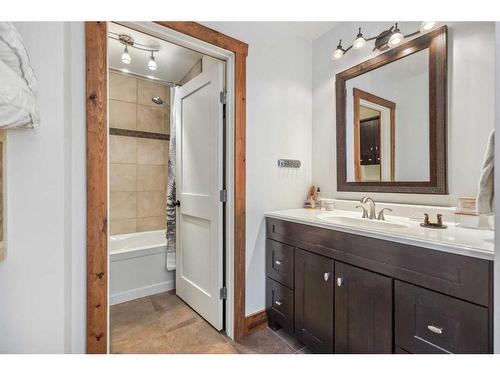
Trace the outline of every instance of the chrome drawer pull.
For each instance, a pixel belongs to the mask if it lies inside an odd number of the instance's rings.
[[[434,326],[432,325],[428,325],[427,328],[432,332],[438,334],[442,334],[443,332],[443,328]]]
[[[340,277],[337,278],[337,283],[338,287],[341,287],[344,283],[344,279]]]
[[[330,279],[331,275],[331,274],[330,272],[326,272],[325,274],[324,272],[324,281],[326,282]]]
[[[281,261],[277,260],[275,262],[276,265],[280,265],[283,263]]]
[[[275,301],[275,305],[280,306],[283,304],[281,301],[277,300]]]

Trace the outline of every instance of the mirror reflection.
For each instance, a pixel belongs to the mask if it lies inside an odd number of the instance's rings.
[[[347,181],[354,182],[409,181],[430,181],[429,138],[429,49],[424,49],[420,51],[355,77],[346,81],[346,147]]]

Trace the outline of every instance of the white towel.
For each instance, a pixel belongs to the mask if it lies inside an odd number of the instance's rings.
[[[477,214],[491,214],[494,210],[494,131],[491,132],[487,146],[481,171],[481,174],[479,182],[478,193],[476,201],[476,208]]]

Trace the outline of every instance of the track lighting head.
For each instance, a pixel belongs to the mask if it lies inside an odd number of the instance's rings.
[[[359,49],[363,47],[366,43],[366,41],[361,31],[361,29],[360,27],[356,38],[356,39],[353,44],[353,48],[355,49]]]
[[[425,33],[432,30],[436,25],[436,22],[434,21],[423,21],[420,26],[420,33]]]
[[[342,47],[342,43],[341,45],[342,40],[340,40],[338,45],[336,49],[332,54],[331,58],[334,59],[340,59],[343,55],[345,51],[344,50]]]
[[[153,51],[151,51],[151,55],[148,64],[148,69],[152,71],[155,71],[157,68],[157,64],[154,57]]]
[[[126,64],[130,64],[131,62],[131,57],[128,51],[128,47],[126,44],[125,47],[124,51],[121,56],[121,59],[122,63]]]
[[[404,41],[404,36],[401,32],[398,27],[398,23],[396,23],[395,26],[395,28],[388,42],[388,44],[390,47],[394,47],[400,44]]]

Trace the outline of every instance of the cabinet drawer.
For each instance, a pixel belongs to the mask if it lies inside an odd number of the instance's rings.
[[[395,287],[395,335],[396,345],[412,353],[489,353],[488,322],[488,309],[431,291],[402,282],[396,280]]]
[[[283,328],[293,333],[294,319],[294,298],[293,291],[287,287],[267,277],[266,284],[266,306],[269,320],[278,324]]]
[[[294,247],[271,240],[267,240],[266,245],[266,268],[267,276],[292,289],[294,288]]]

